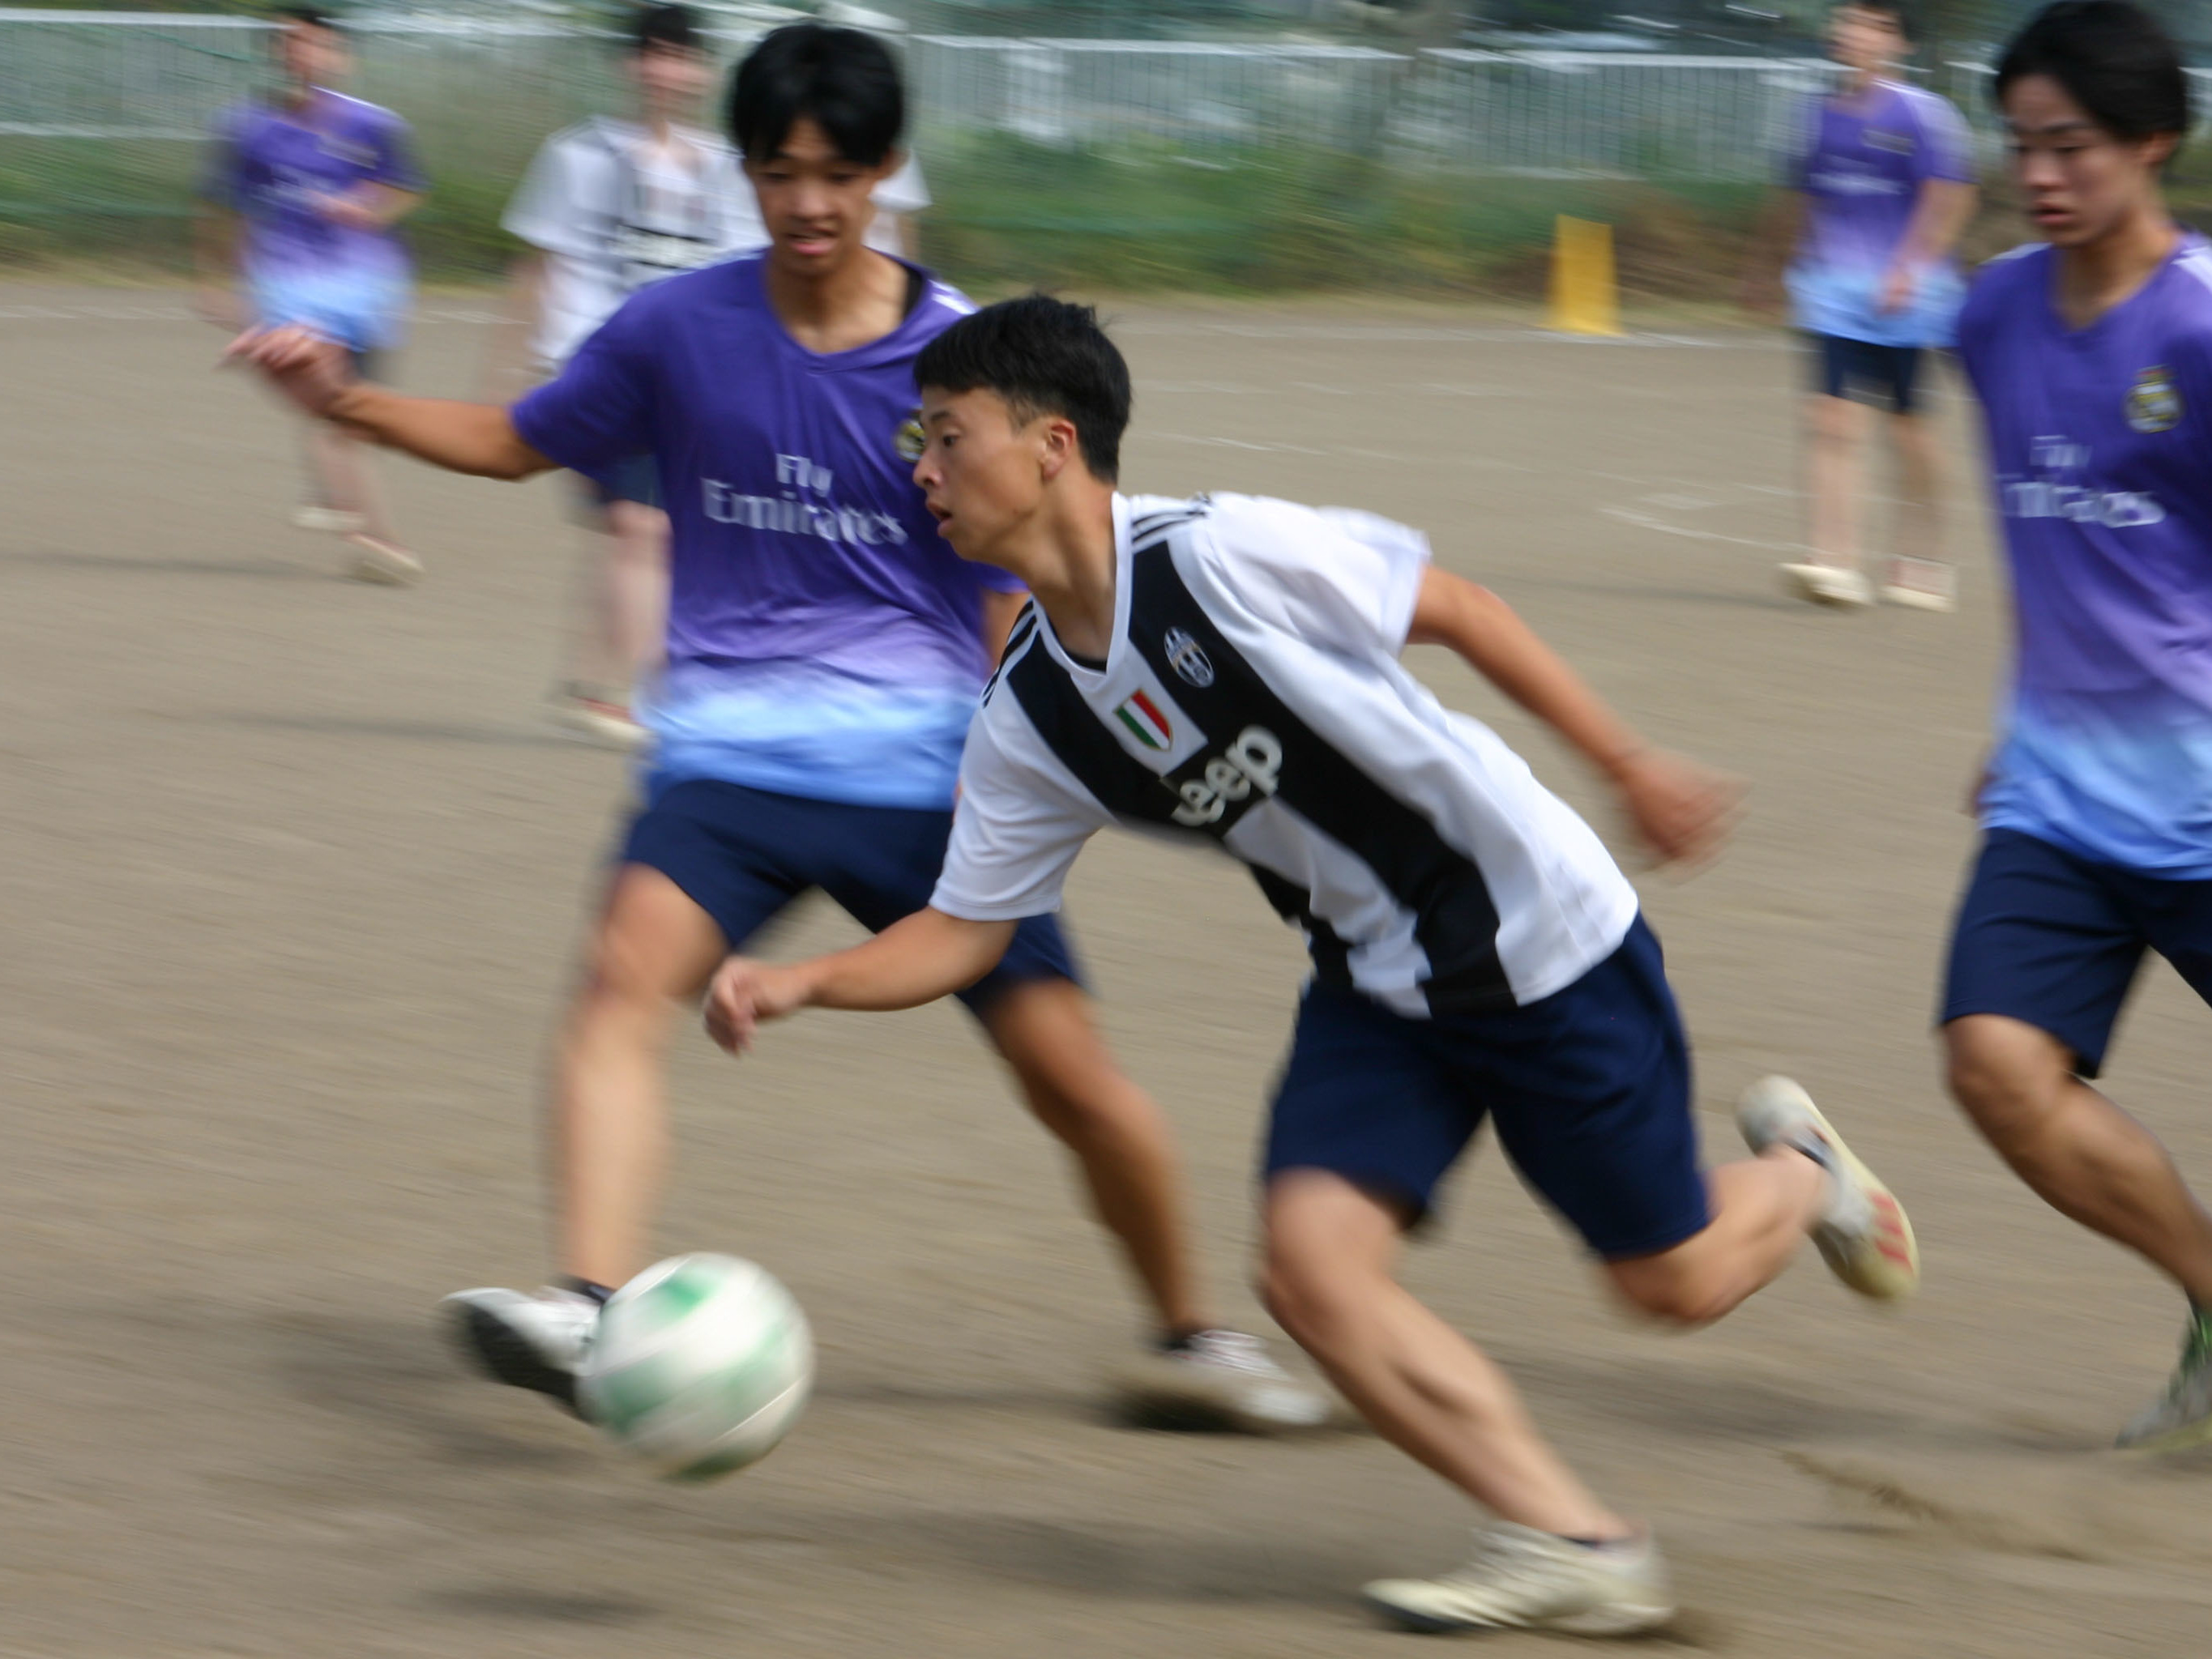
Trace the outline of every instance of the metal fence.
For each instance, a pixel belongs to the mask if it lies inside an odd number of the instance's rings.
[[[1281,173],[1301,159],[1358,158],[1407,177],[1753,181],[1766,178],[1804,100],[1830,71],[1819,62],[1752,58],[1436,51],[1395,52],[1352,46],[1058,40],[926,35],[902,40],[925,164],[945,163],[946,216],[1011,226],[1006,198],[1030,189],[1030,222],[1081,229],[1093,204],[1076,187],[1048,210],[1036,198],[1043,174],[1110,161],[1126,185],[1141,166]],[[219,111],[269,82],[266,22],[244,17],[0,9],[0,257],[15,246],[103,251],[187,213],[201,139]],[[619,105],[614,44],[605,34],[558,22],[398,15],[356,24],[356,92],[407,117],[437,187],[422,224],[423,237],[496,258],[496,210],[541,137],[583,113]],[[717,44],[733,57],[751,36],[725,33]]]

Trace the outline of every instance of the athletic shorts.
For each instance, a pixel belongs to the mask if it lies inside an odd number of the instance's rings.
[[[715,780],[679,781],[657,792],[629,826],[619,855],[621,863],[646,866],[663,873],[714,919],[734,952],[801,893],[817,887],[869,930],[878,931],[927,905],[950,839],[951,811],[868,806],[796,798]],[[999,966],[959,998],[978,1014],[1007,988],[1026,981],[1057,978],[1081,983],[1071,951],[1054,917],[1024,919]]]
[[[2156,951],[2209,1002],[2212,1002],[2212,880],[2169,880],[2081,858],[2027,834],[2000,830],[1989,832],[1959,908],[1953,937],[1941,1018],[1943,1023],[1975,1014],[2002,1015],[2044,1030],[2071,1049],[2079,1074],[2093,1079],[2100,1072],[2112,1032],[2145,951]]]
[[[1516,1170],[1603,1258],[1620,1259],[1662,1252],[1704,1230],[1711,1217],[1698,1158],[1687,1045],[1656,937],[1639,916],[1618,951],[1566,989],[1530,1005],[1498,1012],[1407,1018],[1352,991],[1316,981],[1305,993],[1269,1128],[1263,1166],[1267,1178],[1293,1169],[1323,1169],[1402,1208],[1409,1227],[1431,1213],[1439,1183],[1489,1116]]]
[[[1917,347],[1885,345],[1839,336],[1808,335],[1814,391],[1831,398],[1848,398],[1903,414],[1915,413],[1917,381],[1923,349]]]
[[[650,453],[630,457],[586,474],[580,474],[586,505],[600,510],[617,501],[628,501],[656,507],[663,506],[657,463]]]

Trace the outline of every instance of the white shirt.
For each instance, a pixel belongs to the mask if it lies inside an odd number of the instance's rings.
[[[1115,634],[1103,667],[1071,659],[1033,605],[1018,621],[966,741],[954,832],[932,906],[958,918],[1003,921],[1057,909],[1066,872],[1087,837],[1109,823],[1208,836],[1250,868],[1278,911],[1304,930],[1317,973],[1410,1017],[1525,1005],[1565,988],[1618,948],[1638,910],[1636,894],[1594,833],[1487,726],[1445,708],[1399,664],[1429,553],[1419,532],[1364,514],[1232,495],[1182,501],[1115,496]]]
[[[646,129],[635,123],[595,118],[555,134],[542,145],[501,218],[503,228],[548,255],[533,353],[544,366],[557,368],[632,293],[659,278],[764,246],[769,240],[737,154],[722,137],[700,129],[676,128],[668,146],[654,146]],[[883,252],[899,252],[896,216],[925,210],[932,201],[918,164],[912,156],[873,192],[878,212],[866,240]]]

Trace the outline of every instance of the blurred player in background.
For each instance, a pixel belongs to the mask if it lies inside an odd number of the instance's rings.
[[[715,975],[708,1020],[719,1042],[742,1049],[757,1022],[811,1006],[867,1011],[914,1006],[975,981],[1058,905],[1067,872],[1090,836],[1112,823],[1207,840],[1249,866],[1271,904],[1306,934],[1314,965],[1273,1105],[1265,1158],[1266,1290],[1272,1311],[1383,1436],[1498,1516],[1461,1572],[1370,1585],[1369,1598],[1404,1625],[1436,1631],[1540,1626],[1598,1636],[1655,1628],[1674,1613],[1665,1567],[1651,1540],[1590,1492],[1538,1432],[1504,1375],[1396,1282],[1401,1235],[1431,1215],[1438,1186],[1489,1116],[1522,1177],[1576,1228],[1627,1301],[1688,1324],[1716,1320],[1783,1271],[1809,1233],[1851,1288],[1882,1299],[1910,1294],[1919,1270],[1905,1213],[1793,1082],[1771,1077],[1747,1092],[1738,1119],[1755,1158],[1699,1170],[1686,1036],[1637,895],[1593,832],[1484,726],[1445,710],[1397,661],[1407,643],[1444,644],[1604,771],[1639,833],[1663,858],[1695,860],[1718,847],[1739,793],[1729,781],[1644,744],[1495,595],[1431,567],[1423,537],[1373,516],[1241,496],[1131,498],[1115,489],[1131,396],[1126,365],[1089,310],[1038,295],[989,307],[939,334],[916,362],[927,447],[915,474],[953,546],[1021,576],[1032,592],[968,737],[951,843],[930,905],[852,950],[781,968],[736,958]]]
[[[961,745],[989,663],[1022,600],[1014,578],[962,562],[939,536],[911,476],[915,355],[973,307],[917,267],[866,246],[874,190],[897,169],[905,99],[895,63],[879,40],[854,30],[799,23],[766,35],[734,76],[730,122],[773,240],[768,251],[659,282],[629,300],[552,380],[510,409],[403,397],[343,375],[341,357],[303,330],[263,331],[238,344],[307,408],[451,471],[514,479],[562,465],[590,474],[647,451],[668,486],[672,576],[666,670],[645,713],[655,742],[645,805],[628,830],[561,1044],[555,1122],[562,1287],[534,1296],[488,1288],[451,1298],[462,1341],[495,1376],[574,1403],[574,1376],[608,1291],[642,1267],[665,1155],[665,1054],[676,1006],[697,996],[721,960],[808,889],[819,888],[871,929],[887,926],[927,903],[947,844]],[[1023,929],[1002,963],[961,989],[1039,1118],[1075,1152],[1097,1212],[1122,1243],[1159,1323],[1127,1378],[1143,1404],[1200,1410],[1247,1429],[1311,1425],[1328,1415],[1325,1400],[1277,1368],[1256,1338],[1215,1327],[1194,1287],[1170,1133],[1155,1103],[1119,1071],[1097,1034],[1057,926],[1043,916]]]
[[[536,251],[517,263],[512,304],[528,321],[532,379],[548,378],[635,291],[667,276],[764,246],[769,240],[749,182],[727,141],[696,123],[714,71],[710,52],[691,8],[672,3],[641,9],[629,33],[628,68],[637,94],[635,119],[592,118],[546,140],[502,218],[503,228]],[[635,690],[659,665],[666,608],[668,522],[652,456],[639,453],[583,480],[583,520],[593,534],[565,670],[554,694],[554,717],[574,731],[618,747],[636,746],[645,736],[631,709]],[[877,212],[866,243],[894,255],[913,251],[909,215],[929,204],[918,167],[910,159],[875,191]]]
[[[2162,1449],[2212,1438],[2212,1223],[2154,1136],[2091,1086],[2145,951],[2161,953],[2200,995],[2212,1001],[2212,245],[2169,216],[2159,177],[2191,124],[2188,82],[2174,46],[2151,15],[2123,0],[2064,0],[2033,19],[2000,61],[1995,82],[2023,204],[2041,240],[1993,262],[1978,276],[1960,321],[1960,355],[1982,404],[2017,614],[2013,681],[2000,738],[1978,793],[1985,840],[1956,921],[1942,1017],[1951,1088],[1976,1125],[2031,1188],[2063,1213],[2138,1253],[2178,1283],[2191,1304],[2181,1360],[2168,1392],[2124,1427],[2122,1446]]]
[[[250,102],[226,112],[217,128],[198,240],[204,314],[234,328],[242,320],[234,290],[242,289],[246,316],[261,325],[301,324],[343,345],[362,378],[377,379],[380,356],[401,337],[410,292],[410,260],[393,227],[421,201],[424,183],[409,153],[406,125],[392,112],[336,92],[350,68],[341,27],[327,14],[302,6],[277,12],[274,46],[285,83],[276,103]],[[398,541],[358,441],[327,422],[315,421],[305,432],[309,494],[294,516],[301,527],[341,533],[354,552],[349,574],[363,580],[404,585],[420,578],[422,566]]]
[[[1845,73],[1837,90],[1818,100],[1755,258],[1750,300],[1755,309],[1775,309],[1774,273],[1784,248],[1793,249],[1787,277],[1792,320],[1808,337],[1814,386],[1808,409],[1806,476],[1810,560],[1782,566],[1785,585],[1797,595],[1820,604],[1856,608],[1873,603],[1878,590],[1863,571],[1861,546],[1869,404],[1885,410],[1901,497],[1879,597],[1902,605],[1947,611],[1954,605],[1954,574],[1942,555],[1938,441],[1923,409],[1927,349],[1949,345],[1961,288],[1950,253],[1975,204],[1967,129],[1943,99],[1893,77],[1896,63],[1912,49],[1900,0],[1846,0],[1830,15],[1831,52]]]

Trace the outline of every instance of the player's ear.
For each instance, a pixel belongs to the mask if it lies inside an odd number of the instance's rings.
[[[1041,471],[1047,483],[1054,480],[1080,458],[1079,437],[1074,424],[1064,416],[1047,415],[1039,419]]]
[[[875,182],[880,183],[896,174],[906,165],[907,155],[903,150],[895,148],[887,151],[873,172]]]

